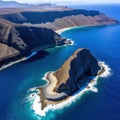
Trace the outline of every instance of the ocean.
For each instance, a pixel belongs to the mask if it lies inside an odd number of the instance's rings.
[[[49,49],[42,53],[42,58],[40,53],[36,55],[30,59],[24,62],[18,63],[0,71],[0,120],[75,120],[120,120],[120,52],[119,54],[120,48],[120,25],[110,25],[94,27],[78,27],[61,33],[62,36],[73,40],[75,45],[70,46],[66,46],[53,48]],[[35,87],[41,86],[46,84],[46,81],[42,79],[47,71],[54,71],[58,69],[64,62],[77,48],[85,48],[89,49],[98,60],[104,62],[107,66],[108,72],[107,76],[96,79],[96,83],[93,85],[93,89],[86,91],[82,91],[74,98],[70,100],[65,104],[58,106],[58,109],[52,109],[57,107],[55,106],[45,111],[40,111],[38,106],[35,105],[34,99],[32,95],[30,95],[34,93],[37,99],[36,95],[38,92]],[[101,11],[107,15],[120,21],[120,14],[119,16],[120,9],[120,5],[113,4],[115,5],[75,5],[69,7],[84,9],[92,9]],[[41,115],[36,114],[36,112],[41,113]],[[35,112],[33,109],[39,110]]]

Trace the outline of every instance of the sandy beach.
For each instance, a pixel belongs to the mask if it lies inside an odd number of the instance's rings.
[[[60,34],[65,31],[68,30],[72,29],[77,27],[78,26],[74,27],[70,27],[61,29],[54,31],[59,34]]]
[[[48,85],[44,87],[44,93],[47,99],[55,101],[58,100],[60,100],[65,96],[67,95],[64,93],[56,93],[55,90],[54,90],[57,85],[58,80],[57,79],[53,74],[55,73],[53,72],[49,72],[47,75],[46,79],[49,81]]]
[[[45,86],[45,90],[44,93],[47,94],[52,95],[56,95],[56,92],[55,94],[54,89],[57,83],[57,80],[55,76],[54,78],[53,72],[49,72],[46,77],[47,80],[50,80],[47,82],[49,82],[47,86]]]
[[[46,107],[47,105],[51,104],[55,104],[59,103],[64,100],[67,100],[62,98],[65,98],[66,94],[64,93],[56,93],[54,90],[57,84],[57,80],[55,76],[52,74],[55,72],[48,72],[45,78],[43,79],[46,79],[48,81],[47,85],[42,88],[37,88],[40,90],[40,94],[39,94],[41,99],[42,107],[42,109]]]
[[[65,31],[76,28],[79,28],[82,27],[80,28],[87,27],[100,26],[103,26],[113,24],[113,25],[117,23],[110,23],[106,24],[102,23],[103,24],[98,23],[100,24],[88,25],[77,26],[64,28],[54,31],[59,34],[60,34]]]

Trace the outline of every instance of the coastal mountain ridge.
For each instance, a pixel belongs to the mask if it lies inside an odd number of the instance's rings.
[[[34,11],[32,8],[23,9],[18,8],[17,10],[15,9],[1,9],[0,14],[0,44],[1,48],[0,59],[0,66],[1,66],[22,57],[25,57],[31,54],[32,52],[37,51],[43,50],[47,48],[54,47],[57,45],[63,45],[67,43],[68,45],[71,41],[68,41],[55,32],[56,31],[60,29],[71,27],[82,26],[93,26],[102,25],[113,24],[117,23],[117,21],[111,18],[110,18],[103,14],[98,11],[89,10],[85,10],[77,9],[79,10],[74,9],[70,9],[65,7],[59,7],[56,10],[53,6],[53,9],[43,9],[45,10],[37,9]]]

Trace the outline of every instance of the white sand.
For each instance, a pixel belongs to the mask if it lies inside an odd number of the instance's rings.
[[[45,87],[44,92],[50,95],[55,95],[58,94],[54,92],[54,88],[56,87],[57,81],[56,77],[53,75],[53,72],[49,72],[47,75],[48,80],[49,82],[47,86]]]
[[[65,31],[75,28],[79,28],[88,27],[98,26],[102,26],[112,24],[110,23],[108,24],[101,24],[89,25],[79,26],[69,27],[60,29],[55,31],[56,33],[60,34]],[[113,24],[114,24],[114,23],[113,22]]]
[[[68,30],[75,28],[77,27],[67,27],[69,28],[65,28],[54,31],[59,34],[60,34],[65,31]]]

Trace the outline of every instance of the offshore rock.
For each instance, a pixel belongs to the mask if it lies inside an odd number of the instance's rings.
[[[56,92],[61,93],[63,92],[67,94],[68,95],[70,95],[77,91],[79,89],[78,85],[81,81],[81,84],[84,85],[87,81],[83,79],[88,76],[95,76],[99,73],[98,72],[101,68],[98,63],[98,62],[94,57],[89,51],[90,50],[84,49],[78,49],[73,55],[68,58],[68,59],[54,74],[54,75],[57,79],[58,80],[57,85],[55,89]]]

